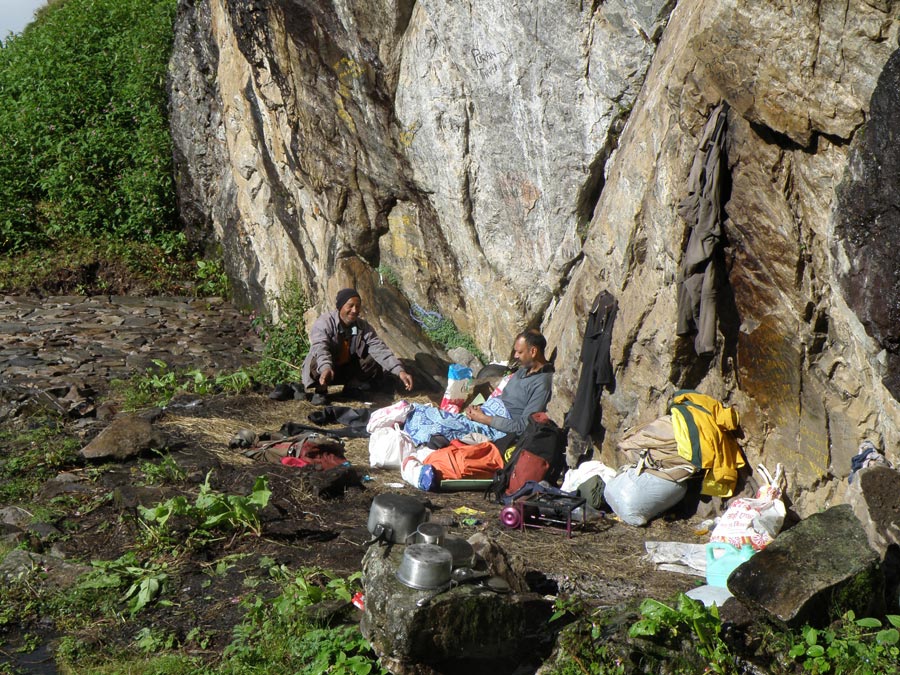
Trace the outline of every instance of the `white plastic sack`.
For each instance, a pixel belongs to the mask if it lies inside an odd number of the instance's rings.
[[[367,432],[371,434],[377,429],[384,428],[390,428],[397,424],[403,425],[413,408],[412,404],[409,401],[401,400],[389,406],[378,409],[371,413],[366,428]]]
[[[451,364],[448,369],[448,383],[443,397],[439,407],[442,410],[453,413],[460,413],[469,396],[474,380],[473,374],[471,369],[459,364]]]
[[[760,464],[757,469],[763,476],[764,482],[757,492],[755,498],[737,498],[732,501],[712,532],[710,538],[711,542],[724,542],[738,548],[749,543],[756,551],[761,550],[771,543],[780,531],[786,514],[786,508],[782,499],[783,489],[783,466],[778,463],[774,479],[764,465]]]
[[[653,518],[681,501],[687,493],[687,484],[679,483],[645,472],[639,473],[636,467],[629,467],[606,483],[604,491],[604,499],[622,521],[632,526],[643,526]]]
[[[385,427],[377,429],[371,433],[369,440],[369,448],[370,466],[378,468],[395,469],[400,469],[404,459],[415,452],[416,446],[411,437],[395,425],[394,427]]]

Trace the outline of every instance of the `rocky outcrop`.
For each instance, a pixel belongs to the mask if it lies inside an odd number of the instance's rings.
[[[581,4],[485,0],[476,5],[403,0],[352,4],[322,0],[181,0],[170,78],[171,112],[183,216],[194,229],[214,232],[241,298],[260,308],[289,280],[297,277],[320,309],[328,305],[336,289],[351,282],[365,288],[372,321],[402,357],[427,350],[406,312],[406,301],[440,309],[494,358],[506,358],[511,337],[525,325],[542,325],[558,366],[552,413],[560,420],[575,393],[586,310],[601,289],[619,300],[611,353],[616,372],[615,392],[603,396],[604,455],[612,455],[620,429],[660,416],[675,388],[694,387],[739,408],[749,462],[785,462],[792,504],[803,514],[842,499],[850,458],[864,437],[893,452],[900,440],[900,407],[897,402],[897,262],[893,139],[900,3],[890,0],[785,5],[738,0],[618,0]],[[675,337],[677,274],[688,232],[677,212],[699,136],[711,108],[727,103],[725,210],[716,350],[712,357],[697,357],[688,338]]]
[[[840,505],[811,516],[776,538],[772,543],[735,569],[728,578],[728,588],[740,602],[754,610],[795,628],[807,624],[821,627],[851,609],[858,616],[877,616],[885,611],[884,580],[880,557],[868,546],[865,534],[849,505]]]

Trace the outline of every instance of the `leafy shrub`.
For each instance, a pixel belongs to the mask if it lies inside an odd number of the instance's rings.
[[[377,675],[387,673],[378,665],[371,647],[361,634],[358,625],[319,626],[305,609],[312,605],[339,599],[348,602],[358,585],[359,573],[344,579],[324,570],[305,568],[295,575],[282,565],[269,571],[282,585],[282,593],[269,601],[257,595],[244,604],[248,611],[243,623],[235,628],[235,639],[225,650],[224,659],[216,672],[222,675],[263,672],[330,673],[337,675]],[[270,664],[278,664],[278,668],[269,670]]]
[[[410,312],[413,319],[419,323],[428,337],[435,343],[446,349],[451,349],[457,347],[463,347],[478,358],[483,364],[487,359],[477,346],[473,338],[465,333],[460,332],[453,322],[436,311],[428,311],[414,304]]]
[[[0,47],[0,138],[4,139],[4,150],[0,155],[0,252],[40,246],[68,235],[89,237],[108,232],[122,239],[146,241],[176,237],[171,143],[166,114],[165,74],[171,48],[176,0],[69,0],[50,4],[22,34],[10,36]]]
[[[277,320],[265,317],[258,317],[253,320],[253,325],[262,339],[263,345],[261,360],[253,371],[254,378],[261,383],[270,385],[284,382],[299,381],[302,364],[309,350],[309,339],[306,331],[304,314],[309,308],[309,303],[297,280],[290,280],[282,293],[272,299],[278,309]]]
[[[886,629],[880,620],[870,617],[857,619],[851,610],[836,625],[822,631],[806,625],[800,632],[800,637],[790,649],[789,656],[801,663],[804,671],[814,673],[856,673],[868,675],[896,672],[900,661],[900,631],[900,615],[888,615],[885,619],[892,625]]]
[[[246,496],[224,494],[211,490],[209,472],[193,505],[189,504],[186,498],[182,496],[173,497],[150,508],[138,505],[138,510],[142,518],[153,527],[162,530],[173,516],[185,516],[196,520],[198,530],[205,531],[216,529],[249,530],[257,536],[261,536],[261,525],[258,514],[268,504],[271,493],[265,476],[260,476],[256,479],[250,495]]]

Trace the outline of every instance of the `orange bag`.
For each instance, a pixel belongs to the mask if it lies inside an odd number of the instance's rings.
[[[451,445],[434,451],[426,459],[423,463],[431,465],[443,480],[449,480],[465,478],[493,478],[496,471],[503,468],[502,456],[496,446],[490,442],[484,442],[473,445],[467,445],[453,440]]]

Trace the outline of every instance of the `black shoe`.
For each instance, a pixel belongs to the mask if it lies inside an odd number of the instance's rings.
[[[328,404],[328,399],[326,395],[321,393],[314,393],[310,399],[310,403],[315,406],[320,406]]]
[[[294,398],[294,391],[290,384],[286,383],[277,384],[273,391],[269,394],[269,398],[278,401],[286,401]]]

